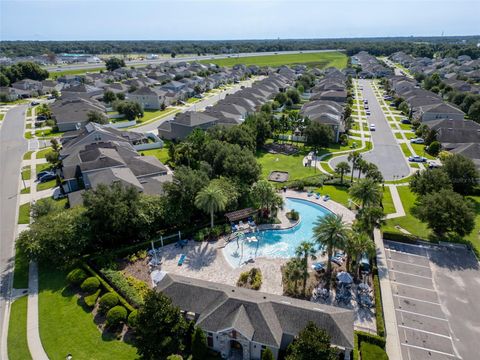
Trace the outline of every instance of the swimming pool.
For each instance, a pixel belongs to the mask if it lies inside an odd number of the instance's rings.
[[[290,258],[295,256],[295,250],[302,241],[312,241],[314,223],[320,215],[321,218],[331,212],[319,205],[309,201],[291,198],[287,198],[285,202],[285,207],[289,210],[294,209],[300,213],[300,223],[293,228],[282,230],[267,230],[253,233],[249,233],[242,237],[240,237],[238,241],[234,240],[230,241],[223,249],[224,256],[230,264],[234,267],[240,266],[250,259],[254,259],[258,257],[277,258]],[[249,238],[256,237],[257,241],[250,241]]]

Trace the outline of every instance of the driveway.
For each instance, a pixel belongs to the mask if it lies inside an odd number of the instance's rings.
[[[27,142],[24,137],[25,112],[28,105],[21,105],[13,108],[7,112],[0,128],[0,167],[1,171],[0,182],[0,336],[3,335],[4,325],[6,299],[13,275],[13,251],[17,219],[16,215],[18,206],[19,196],[19,189],[20,171],[23,155],[27,148]]]
[[[359,82],[359,86],[363,88],[363,99],[368,100],[371,115],[366,117],[369,124],[375,124],[376,130],[371,132],[371,139],[373,143],[373,149],[362,154],[363,159],[378,166],[385,180],[394,180],[394,178],[409,176],[410,169],[403,153],[386,119],[379,103],[374,94],[371,84],[371,80],[361,80]],[[341,161],[347,161],[348,155],[333,158],[330,162],[332,169]]]
[[[468,360],[478,359],[478,353],[473,349],[479,349],[480,331],[480,280],[480,269],[479,264],[472,252],[462,247],[422,246],[385,241],[386,258],[389,271],[403,360],[459,359]]]

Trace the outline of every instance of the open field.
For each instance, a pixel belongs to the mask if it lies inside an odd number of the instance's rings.
[[[58,71],[54,70],[50,70],[49,73],[49,78],[51,79],[55,79],[62,76],[67,75],[82,75],[88,72],[90,73],[99,72],[106,69],[105,67],[97,67],[99,68],[85,69],[65,70],[60,70]]]
[[[254,65],[261,66],[273,66],[303,64],[312,67],[326,68],[331,66],[339,68],[343,68],[346,67],[347,57],[344,53],[334,51],[330,52],[308,53],[290,54],[268,55],[261,56],[243,57],[239,58],[235,57],[224,59],[220,59],[202,60],[201,63],[213,63],[222,66],[232,66],[236,64]]]
[[[111,359],[126,360],[136,359],[136,349],[132,346],[109,335],[102,334],[95,325],[93,316],[90,310],[81,306],[81,301],[71,288],[66,285],[65,272],[47,269],[41,265],[39,280],[39,324],[41,341],[48,356],[51,360],[65,360],[65,354],[71,353],[74,359],[93,359],[102,360]]]

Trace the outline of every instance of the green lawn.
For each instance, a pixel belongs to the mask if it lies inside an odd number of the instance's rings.
[[[37,152],[36,154],[36,158],[38,159],[45,158],[47,153],[51,152],[53,150],[49,147],[46,148]]]
[[[32,124],[31,123],[27,123],[26,125],[26,129],[32,129]]]
[[[28,348],[27,337],[27,304],[28,296],[22,296],[13,302],[11,306],[8,334],[8,356],[10,360],[27,360],[32,359]]]
[[[213,63],[222,66],[232,66],[238,64],[264,66],[268,66],[277,67],[275,66],[302,64],[312,67],[326,68],[334,66],[341,69],[346,67],[347,57],[343,52],[330,52],[308,53],[268,55],[245,57],[234,57],[223,59],[210,59],[199,61],[202,63]]]
[[[168,149],[167,147],[164,147],[160,149],[143,150],[138,152],[146,156],[155,156],[160,162],[165,163],[169,160]]]
[[[96,68],[88,69],[66,70],[59,70],[61,71],[51,70],[49,72],[49,78],[51,79],[55,79],[61,76],[66,75],[82,75],[88,72],[92,73],[96,72],[100,72],[100,70],[105,70],[105,67],[100,67]]]
[[[90,310],[85,309],[78,304],[78,297],[66,284],[65,277],[67,272],[49,270],[41,266],[39,280],[39,323],[41,340],[48,357],[52,360],[64,360],[67,353],[72,353],[73,359],[120,360],[129,360],[136,359],[136,349],[131,345],[101,333],[96,326]]]
[[[406,143],[402,143],[401,145],[400,143],[400,146],[402,150],[402,151],[406,157],[412,156],[412,154]]]
[[[42,171],[45,170],[51,170],[52,166],[50,163],[46,163],[42,164],[37,164],[35,169],[36,173],[37,174]]]
[[[350,198],[349,193],[347,187],[332,185],[325,185],[321,187],[316,189],[315,188],[315,193],[319,193],[323,196],[328,194],[332,200],[341,204],[348,207],[348,199]],[[348,178],[345,174],[344,182],[347,183],[349,182]]]
[[[26,180],[30,180],[31,178],[31,166],[25,166],[22,170],[22,175],[21,173],[22,179]]]
[[[188,99],[187,99],[186,103],[188,104],[192,104],[198,102],[200,99],[193,97]]]
[[[54,131],[53,129],[45,129],[43,130],[37,130],[35,131],[35,135],[40,138],[47,138],[59,137],[63,135],[65,133],[63,132]]]
[[[403,137],[401,133],[398,132],[394,133],[394,134],[396,138],[401,140],[402,138],[403,140]]]
[[[425,145],[421,144],[411,144],[412,148],[413,148],[417,155],[422,156],[426,158],[432,160],[436,158],[432,156],[425,151]]]
[[[32,109],[30,106],[27,110],[26,115],[28,117],[30,117],[32,114]]]
[[[27,204],[20,205],[19,210],[18,224],[29,224],[30,222],[30,203],[25,203]]]
[[[0,113],[0,120],[1,122],[4,118],[4,115],[6,114]]]
[[[473,245],[475,248],[477,252],[477,254],[480,253],[480,196],[469,196],[468,198],[472,200],[474,202],[476,213],[475,223],[475,227],[471,234],[466,237],[466,239],[470,241]]]
[[[144,116],[140,119],[137,120],[137,122],[142,123],[149,121],[155,118],[173,113],[175,110],[171,108],[168,108],[164,110],[144,110]]]
[[[33,136],[32,135],[30,131],[26,132],[25,131],[24,137],[27,139],[32,139]]]
[[[28,279],[29,263],[27,258],[24,253],[16,249],[15,258],[14,276],[13,281],[13,288],[18,289],[23,289],[28,287]]]
[[[396,230],[395,225],[399,225],[406,230],[411,233],[422,238],[427,239],[430,232],[425,223],[423,223],[411,214],[411,210],[416,200],[416,195],[410,191],[409,186],[398,186],[397,189],[399,193],[406,215],[406,216],[393,219],[386,220],[386,224],[382,229],[398,233],[402,233],[397,229]]]
[[[30,192],[30,187],[23,188],[23,185],[22,188],[20,192],[20,194],[29,194]]]
[[[384,213],[387,214],[395,213],[396,211],[392,198],[390,188],[386,186],[385,188],[384,186],[382,202],[384,210]]]
[[[400,122],[398,123],[400,124],[398,124],[400,128],[400,129],[405,130],[411,130],[412,128],[413,127],[409,124],[404,124]]]
[[[50,189],[56,186],[56,179],[51,180],[46,182],[40,183],[37,184],[37,191],[41,191],[45,190]]]
[[[23,157],[23,160],[30,160],[31,158],[31,154],[32,156],[33,151],[29,151],[25,153]]]
[[[270,172],[275,170],[280,171],[285,171],[289,172],[289,180],[294,180],[303,178],[317,174],[321,174],[319,170],[316,170],[312,167],[305,167],[302,162],[303,158],[307,155],[308,151],[301,151],[297,154],[293,155],[271,154],[264,151],[260,151],[256,153],[257,161],[262,167],[262,177],[267,179]]]

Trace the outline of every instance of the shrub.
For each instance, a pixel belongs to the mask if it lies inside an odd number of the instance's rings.
[[[135,328],[137,324],[138,311],[136,309],[129,314],[127,321],[129,327],[130,326],[131,328]]]
[[[416,237],[412,235],[399,233],[387,231],[383,231],[383,238],[388,240],[407,243],[414,244],[418,241]]]
[[[99,289],[100,284],[99,280],[95,277],[90,277],[86,279],[85,279],[81,285],[81,290],[86,293],[88,294],[92,294],[97,291],[98,287]]]
[[[291,211],[286,214],[287,218],[291,219],[289,220],[293,220],[295,221],[299,220],[299,214],[296,210],[292,209]]]
[[[127,317],[127,311],[123,306],[117,305],[109,310],[106,315],[107,321],[106,323],[107,327],[116,327],[126,321]]]
[[[173,354],[171,355],[170,355],[165,359],[170,360],[183,360],[183,357],[181,355]]]
[[[385,337],[385,326],[383,314],[383,310],[381,296],[380,285],[379,281],[378,274],[375,274],[373,278],[374,291],[375,295],[375,300],[376,318],[377,334],[382,337]]]
[[[131,277],[125,277],[122,272],[114,270],[108,269],[102,269],[101,272],[115,289],[123,296],[124,296],[129,303],[135,306],[139,306],[143,304],[143,297],[148,287],[144,282],[135,279]]]
[[[367,342],[363,342],[360,347],[361,359],[364,360],[388,360],[388,357],[386,353],[382,348],[377,345],[368,343]]]
[[[207,236],[208,232],[206,229],[201,229],[195,233],[194,238],[195,241],[200,241],[198,242],[204,241],[206,236]]]
[[[119,299],[117,295],[111,292],[109,292],[105,294],[100,298],[99,306],[100,304],[100,312],[105,313],[119,303]]]
[[[303,191],[305,187],[305,185],[304,181],[300,180],[295,180],[297,181],[292,182],[291,187],[298,191]]]
[[[75,268],[68,273],[67,277],[67,281],[72,285],[78,286],[79,285],[87,278],[87,275],[83,269],[79,268]]]
[[[85,296],[84,299],[85,304],[89,307],[92,308],[94,307],[99,296],[101,291],[99,288],[98,290],[93,293],[93,294]]]
[[[255,290],[259,290],[262,284],[262,274],[260,269],[258,268],[252,268],[251,270],[241,273],[239,279],[236,286],[248,288]]]
[[[139,260],[143,260],[146,259],[147,255],[148,255],[146,250],[140,250],[128,256],[127,255],[126,259],[128,262],[133,263]]]

